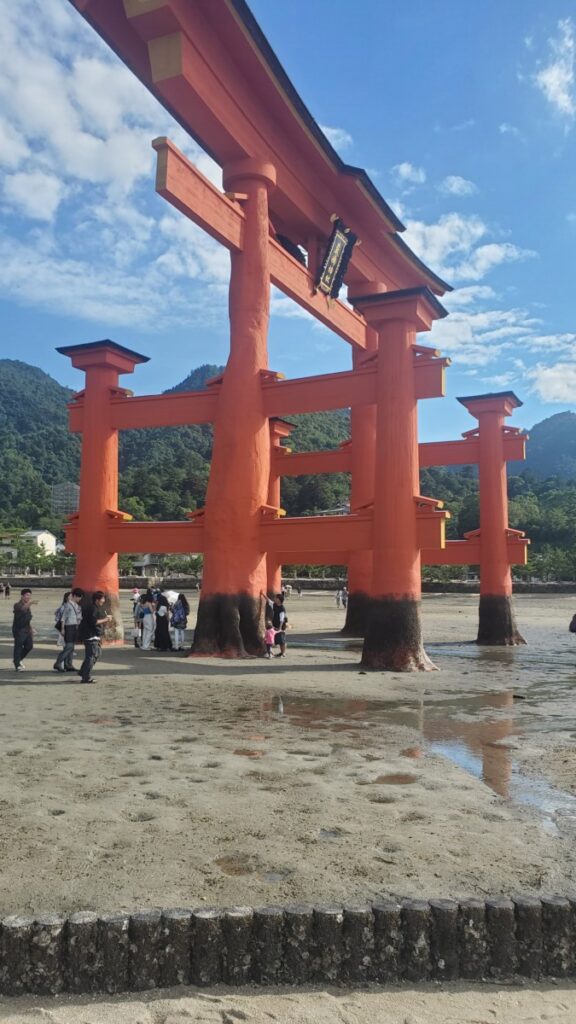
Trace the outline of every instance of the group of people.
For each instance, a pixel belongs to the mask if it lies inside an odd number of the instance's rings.
[[[138,588],[134,588],[132,593],[135,646],[143,650],[180,651],[185,650],[185,634],[190,608],[187,598],[181,593],[171,599],[172,595],[151,588],[141,595]],[[171,635],[172,628],[173,640]]]
[[[59,634],[58,644],[59,648],[53,670],[60,673],[77,672],[82,683],[94,683],[93,671],[100,654],[102,637],[106,624],[113,617],[105,611],[105,593],[96,590],[90,597],[79,586],[64,594],[62,602],[55,613],[54,624]],[[149,589],[142,595],[135,587],[132,594],[135,646],[143,650],[183,651],[190,607],[185,595]],[[16,672],[24,671],[24,662],[33,647],[32,606],[32,590],[24,587],[14,607],[12,633],[14,642],[13,659]],[[288,618],[284,602],[286,590],[270,599],[263,591],[261,595],[266,607],[265,628],[266,657],[286,657]],[[79,670],[74,665],[76,643],[84,643],[84,658]],[[280,648],[274,656],[274,647]]]
[[[10,598],[11,588],[9,583],[4,584],[3,582],[0,582],[0,597],[3,593],[5,598]]]
[[[93,670],[100,655],[102,635],[106,624],[112,617],[104,610],[105,594],[101,591],[94,592],[90,600],[81,588],[77,587],[64,594],[63,600],[55,615],[55,626],[61,637],[61,646],[52,670],[59,672],[78,672],[82,683],[94,683]],[[20,672],[24,670],[24,660],[33,648],[32,605],[32,591],[25,587],[21,592],[19,601],[14,605],[12,633],[14,641],[13,658],[15,669]],[[77,641],[84,643],[84,658],[79,671],[75,667],[73,661]]]

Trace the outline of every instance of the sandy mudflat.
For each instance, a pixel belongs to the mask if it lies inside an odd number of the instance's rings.
[[[160,992],[137,998],[131,996],[84,1000],[71,997],[0,1000],[0,1020],[8,1024],[33,1024],[36,1020],[56,1024],[191,1024],[198,1021],[207,1024],[235,1024],[244,1020],[249,1024],[268,1024],[271,1020],[284,1024],[541,1024],[573,1024],[576,1019],[576,986],[568,982],[557,985],[535,985],[530,988],[458,985],[402,987],[366,992],[344,990],[295,992],[214,989],[208,993],[186,990]]]
[[[97,685],[88,687],[51,671],[55,650],[51,613],[60,595],[37,591],[37,645],[20,676],[10,668],[9,626],[11,601],[0,600],[0,742],[3,753],[0,780],[1,913],[125,909],[153,907],[365,900],[387,895],[464,896],[530,891],[562,892],[573,888],[576,847],[576,804],[570,732],[576,735],[576,646],[566,627],[576,600],[563,597],[517,599],[518,620],[531,646],[513,651],[480,650],[467,642],[475,635],[477,598],[432,596],[424,601],[427,646],[440,672],[403,675],[362,674],[355,651],[295,646],[327,636],[343,620],[330,595],[290,598],[291,646],[287,660],[227,662],[137,651],[131,647],[107,649],[97,671]],[[569,764],[551,765],[541,751],[560,745]]]

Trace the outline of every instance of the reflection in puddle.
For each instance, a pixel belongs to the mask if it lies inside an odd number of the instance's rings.
[[[370,739],[370,731],[386,724],[401,725],[417,730],[422,737],[422,744],[404,748],[400,754],[413,759],[420,758],[428,751],[442,756],[484,783],[502,798],[537,810],[553,832],[576,831],[576,798],[540,780],[523,776],[513,761],[514,739],[521,731],[515,718],[514,695],[511,689],[488,693],[476,693],[434,698],[429,695],[410,701],[381,701],[358,699],[311,698],[298,695],[277,695],[259,709],[262,717],[273,717],[304,729],[322,733],[342,734],[348,745],[361,746]],[[371,784],[405,786],[418,781],[418,775],[406,773],[379,775]],[[485,660],[501,664],[509,652],[489,651]],[[320,838],[335,838],[333,830],[321,830]],[[523,715],[523,729],[531,729],[530,717]],[[534,721],[541,727],[541,719],[535,717]],[[358,785],[369,784],[364,780],[358,780]]]

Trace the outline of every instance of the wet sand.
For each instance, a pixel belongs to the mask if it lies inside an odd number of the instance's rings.
[[[86,999],[76,997],[36,998],[0,1001],[0,1020],[7,1024],[26,1024],[41,1020],[58,1024],[189,1024],[192,1020],[207,1024],[235,1024],[239,1021],[261,1024],[277,1021],[283,1024],[437,1024],[572,1024],[576,1018],[576,984],[562,983],[558,985],[534,985],[529,988],[461,985],[391,987],[385,991],[354,991],[344,990],[293,992],[242,989],[239,993],[224,989],[212,990],[208,993],[186,990],[174,990],[138,996]]]
[[[576,802],[570,732],[576,734],[574,638],[566,630],[576,600],[563,596],[517,598],[517,615],[530,646],[514,650],[478,650],[474,644],[478,598],[470,596],[430,596],[423,601],[427,646],[440,672],[404,675],[361,673],[358,652],[346,649],[333,631],[344,619],[331,594],[290,598],[290,652],[286,660],[231,662],[117,648],[105,650],[94,687],[51,671],[56,648],[51,614],[61,595],[37,590],[34,611],[37,639],[25,673],[17,675],[10,666],[10,601],[0,600],[0,740],[4,757],[0,786],[0,862],[3,913],[125,909],[177,906],[368,900],[386,896],[469,896],[519,892],[562,892],[572,888],[576,851]],[[563,751],[560,764],[553,763],[555,747]],[[129,595],[121,598],[128,621]]]

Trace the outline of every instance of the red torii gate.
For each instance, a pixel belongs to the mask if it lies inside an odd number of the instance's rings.
[[[444,558],[444,513],[439,502],[418,495],[417,399],[442,395],[445,361],[436,351],[416,344],[416,335],[446,314],[437,297],[449,288],[414,256],[396,233],[403,228],[363,171],[345,166],[315,124],[278,63],[243,0],[71,0],[147,86],[222,165],[225,194],[219,191],[165,138],[153,142],[158,155],[157,191],[231,251],[230,305],[231,345],[226,372],[206,392],[130,399],[118,386],[118,374],[130,372],[143,357],[109,341],[60,349],[86,372],[86,389],[71,406],[71,428],[83,432],[80,512],[66,533],[68,546],[78,554],[77,583],[117,593],[117,551],[204,551],[205,570],[193,651],[238,656],[262,651],[262,590],[277,579],[282,560],[349,563],[354,594],[367,608],[363,664],[394,670],[432,667],[423,649],[420,621],[420,568],[422,553],[427,560],[484,562],[490,557],[483,537],[463,541],[467,557]],[[122,428],[214,422],[213,456],[205,509],[189,523],[127,523],[117,507],[117,432]],[[277,454],[269,422],[294,413],[351,406],[352,512],[350,516],[279,520],[278,485],[287,456]],[[266,346],[270,283],[275,284],[353,346],[353,371],[285,382],[268,369]],[[481,415],[477,443],[481,482],[487,481],[491,511],[497,508],[497,552],[481,602],[480,640],[502,643],[518,642],[510,606],[510,562],[525,558],[525,544],[507,530],[506,497],[501,487],[504,458],[503,414],[490,409]],[[334,210],[363,241],[353,252],[346,276],[351,307],[337,301],[329,303],[314,285]],[[307,250],[307,267],[285,248],[286,240]]]

